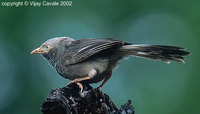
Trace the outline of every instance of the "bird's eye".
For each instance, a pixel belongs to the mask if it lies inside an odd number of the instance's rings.
[[[49,45],[44,45],[43,48],[48,49],[49,49]]]

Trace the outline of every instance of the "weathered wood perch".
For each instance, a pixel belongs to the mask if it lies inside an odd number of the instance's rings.
[[[118,109],[108,96],[98,89],[94,89],[88,84],[83,84],[83,88],[84,88],[82,93],[80,93],[80,91],[79,87],[75,84],[70,84],[69,86],[61,88],[59,88],[55,90],[51,90],[51,91],[47,97],[44,102],[41,106],[41,110],[43,113],[44,114],[122,114],[134,114],[134,109],[132,105],[130,100],[126,103],[123,105],[122,105],[120,109]]]

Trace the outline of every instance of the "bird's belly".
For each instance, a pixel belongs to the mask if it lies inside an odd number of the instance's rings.
[[[72,80],[79,78],[85,77],[88,76],[88,75],[90,71],[95,70],[97,71],[97,75],[92,78],[90,82],[89,80],[90,83],[95,83],[101,81],[106,76],[102,75],[106,72],[107,72],[109,61],[110,60],[103,58],[105,59],[98,58],[97,60],[97,58],[94,60],[89,60],[81,62],[76,64],[64,66],[65,65],[60,65],[64,67],[57,69],[57,71],[62,77]]]

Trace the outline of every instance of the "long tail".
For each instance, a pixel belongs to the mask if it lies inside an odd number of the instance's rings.
[[[173,60],[184,63],[183,59],[185,58],[183,56],[189,55],[191,53],[183,50],[185,50],[185,48],[172,46],[158,45],[125,45],[121,47],[120,48],[121,51],[125,51],[130,55],[134,55],[140,57],[142,57],[150,59],[164,61],[162,62],[170,63],[171,60]]]

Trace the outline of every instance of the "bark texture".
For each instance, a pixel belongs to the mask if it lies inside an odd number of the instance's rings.
[[[65,87],[56,89],[51,91],[47,97],[44,102],[41,106],[41,110],[43,113],[44,114],[122,114],[134,114],[134,109],[132,105],[130,100],[126,103],[123,105],[122,105],[120,109],[117,108],[108,95],[104,94],[103,92],[98,89],[94,89],[88,84],[83,84],[83,92],[80,92],[80,88],[75,84],[69,84],[71,85]]]

